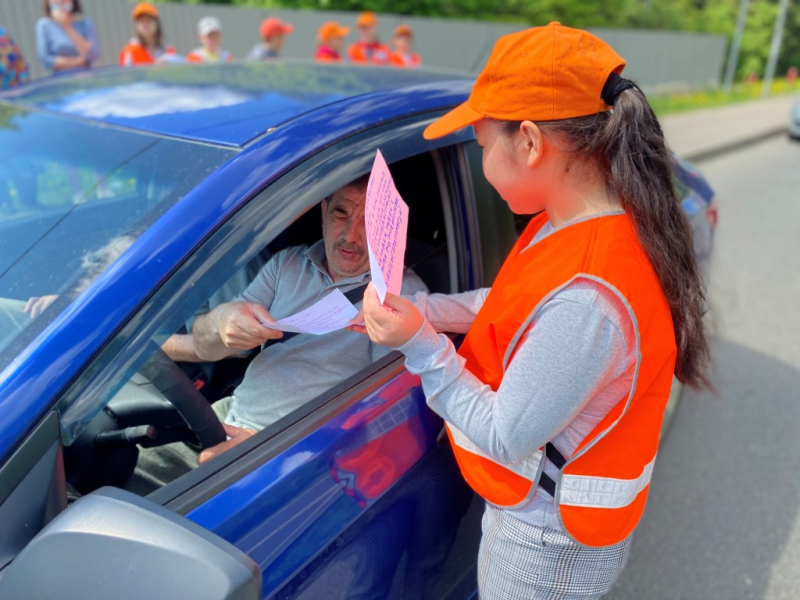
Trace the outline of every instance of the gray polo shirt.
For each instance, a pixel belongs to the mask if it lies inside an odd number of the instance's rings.
[[[389,353],[391,349],[374,344],[365,336],[344,329],[321,336],[306,334],[296,336],[284,342],[267,346],[250,364],[241,385],[234,391],[233,404],[225,422],[236,426],[262,429]],[[300,246],[286,249],[273,256],[243,293],[233,300],[263,304],[275,319],[285,318],[307,308],[337,288],[344,293],[370,281],[369,271],[334,283],[324,266],[325,252],[324,243],[320,241],[310,247]],[[428,289],[414,272],[406,268],[401,293],[408,295]]]

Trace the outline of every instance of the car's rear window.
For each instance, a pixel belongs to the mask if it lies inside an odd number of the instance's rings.
[[[0,353],[6,348],[36,319],[51,321],[134,241],[146,227],[235,153],[231,150],[106,127],[0,104]]]

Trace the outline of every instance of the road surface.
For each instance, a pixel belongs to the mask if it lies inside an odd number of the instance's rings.
[[[720,214],[709,296],[715,393],[688,391],[662,446],[657,462],[647,509],[633,540],[631,559],[607,600],[797,600],[800,596],[800,145],[781,136],[700,164],[718,194]]]

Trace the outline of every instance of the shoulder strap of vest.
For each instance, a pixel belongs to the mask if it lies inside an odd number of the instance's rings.
[[[561,470],[566,463],[566,459],[555,447],[550,441],[545,446],[545,451],[547,458],[557,469]],[[545,473],[541,472],[539,484],[545,491],[553,497],[555,497],[555,492],[556,484],[554,480]]]

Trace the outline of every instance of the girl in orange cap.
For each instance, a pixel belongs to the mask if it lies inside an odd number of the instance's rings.
[[[408,371],[420,375],[429,406],[443,417],[464,479],[486,500],[478,568],[480,599],[598,598],[606,593],[627,560],[631,534],[643,512],[658,447],[660,428],[673,377],[690,386],[705,386],[708,349],[703,330],[704,290],[692,247],[690,230],[672,184],[671,161],[658,122],[641,90],[620,75],[626,63],[606,43],[588,33],[553,24],[505,36],[498,41],[467,102],[432,124],[424,133],[429,140],[472,125],[483,152],[483,172],[514,213],[535,215],[508,257],[491,288],[449,296],[417,294],[414,302],[389,294],[382,306],[373,287],[364,294],[363,310],[366,327],[352,326],[377,342],[404,352]],[[469,331],[459,350],[430,324],[442,330]]]
[[[413,34],[413,29],[409,26],[404,24],[399,26],[395,29],[394,36],[394,42],[395,50],[390,57],[390,62],[393,66],[409,68],[418,68],[422,66],[422,61],[418,54],[412,52]]]
[[[181,62],[181,57],[177,55],[173,47],[164,47],[162,30],[159,11],[154,5],[148,2],[140,2],[134,8],[131,15],[134,28],[134,37],[121,49],[119,56],[120,65],[128,66],[168,62]]]
[[[342,57],[341,52],[344,45],[344,40],[351,30],[347,27],[345,27],[334,21],[330,21],[323,24],[320,28],[318,34],[319,45],[315,54],[315,60],[322,62],[338,62],[342,61]]]

